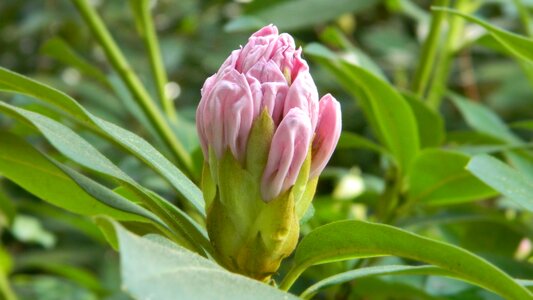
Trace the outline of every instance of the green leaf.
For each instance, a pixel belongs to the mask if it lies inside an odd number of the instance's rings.
[[[388,150],[368,139],[355,133],[343,131],[342,133],[337,146],[338,149],[365,149],[374,151],[378,153],[386,155],[390,155]]]
[[[504,30],[492,25],[487,22],[480,19],[467,14],[462,13],[456,10],[440,7],[434,7],[433,10],[442,11],[448,12],[462,17],[469,21],[476,23],[481,26],[485,28],[494,38],[496,40],[511,53],[518,58],[526,60],[533,62],[533,52],[530,50],[533,49],[533,40],[527,38]]]
[[[367,69],[339,59],[328,49],[318,44],[313,44],[305,48],[308,53],[332,72],[336,77],[341,85],[356,98],[373,130],[379,140],[391,153],[399,167],[405,171],[418,152],[419,146],[418,130],[414,114],[404,98],[389,84]]]
[[[0,171],[4,176],[43,200],[72,212],[84,215],[96,215],[100,214],[107,215],[120,220],[144,220],[135,215],[123,211],[129,211],[135,213],[150,214],[146,211],[123,198],[114,197],[112,191],[100,186],[79,174],[75,175],[77,180],[83,184],[91,191],[91,195],[73,179],[69,176],[75,172],[66,167],[62,168],[21,139],[7,132],[1,132],[0,137]],[[64,172],[68,170],[69,174]]]
[[[528,130],[533,131],[533,120],[523,120],[525,121],[521,121],[515,122],[509,125],[513,128]]]
[[[345,13],[354,13],[362,11],[380,2],[380,0],[361,0],[357,1],[345,0],[337,0],[334,6],[327,0],[290,0],[276,3],[262,10],[253,13],[253,17],[261,21],[262,26],[270,23],[279,26],[281,30],[293,30],[308,27],[312,25],[324,23],[337,17]],[[236,24],[243,25],[255,24],[260,25],[259,21],[247,22],[242,21],[238,18],[227,25],[227,29],[242,29]],[[249,21],[251,16],[245,16]],[[294,16],[306,16],[304,18]]]
[[[392,153],[401,169],[406,170],[416,155],[419,149],[419,142],[418,131],[415,117],[408,103],[392,86],[365,70],[357,66],[345,62],[341,62],[341,66],[354,84],[358,86],[363,94],[358,99],[360,104],[367,115],[372,115],[375,121],[374,128],[382,142],[386,147]]]
[[[0,233],[2,229],[2,228],[11,224],[12,224],[13,221],[16,214],[16,210],[14,204],[11,199],[10,200],[7,194],[6,194],[1,185],[0,186]],[[0,173],[0,177],[1,179],[1,175]]]
[[[34,97],[50,104],[68,114],[79,122],[88,125],[88,128],[93,130],[97,133],[101,133],[106,138],[120,145],[129,152],[145,163],[164,178],[179,192],[187,199],[200,215],[205,216],[205,210],[201,192],[196,185],[185,176],[182,172],[145,140],[133,133],[92,115],[81,106],[73,99],[67,95],[55,89],[21,75],[0,67],[0,90],[18,93]]]
[[[495,138],[514,144],[521,143],[521,140],[516,137],[509,129],[505,123],[500,119],[498,115],[483,105],[476,103],[456,94],[449,94],[452,100],[459,110],[470,127],[480,132]]]
[[[53,38],[44,43],[41,49],[41,52],[69,66],[73,67],[77,69],[83,74],[93,77],[107,86],[108,84],[105,74],[92,64],[88,62],[74,51],[65,41],[60,38]]]
[[[424,102],[412,95],[404,93],[403,96],[409,105],[416,119],[420,143],[421,148],[434,147],[439,146],[444,142],[445,133],[444,122],[440,114],[429,108]]]
[[[371,276],[390,275],[436,275],[454,277],[454,273],[435,266],[414,266],[392,265],[388,265],[384,266],[380,266],[363,268],[340,273],[321,280],[309,287],[300,295],[301,298],[308,299],[312,297],[318,292],[329,287],[341,284],[352,280]]]
[[[475,177],[465,169],[470,157],[461,153],[437,149],[427,149],[420,153],[414,162],[409,174],[409,193],[410,201],[434,205],[444,205],[479,200],[496,195],[496,192]]]
[[[360,221],[340,221],[319,227],[304,237],[297,249],[294,259],[294,267],[289,272],[281,286],[287,288],[304,270],[313,265],[356,258],[371,257],[390,255],[403,257],[435,265],[453,273],[463,280],[495,292],[505,298],[521,300],[531,299],[533,295],[505,273],[483,259],[461,248],[414,234],[388,225],[371,223]]]
[[[479,179],[507,197],[516,202],[527,210],[533,213],[533,201],[531,197],[533,194],[533,183],[521,173],[513,169],[497,159],[487,155],[478,155],[471,159],[466,168],[468,170]]]
[[[120,244],[121,264],[121,271],[124,289],[131,295],[138,299],[177,299],[224,299],[298,299],[294,296],[283,292],[265,284],[225,270],[215,263],[186,250],[159,236],[150,235],[142,238],[127,231],[117,224],[115,226]]]

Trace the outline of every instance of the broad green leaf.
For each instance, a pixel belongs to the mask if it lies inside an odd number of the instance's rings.
[[[466,168],[468,170],[474,175],[482,181],[504,195],[513,200],[530,212],[533,212],[533,182],[526,177],[521,173],[513,169],[497,159],[487,155],[478,155],[471,159]]]
[[[70,169],[71,174],[66,174],[65,170],[60,167],[21,139],[7,132],[1,132],[0,137],[0,171],[7,178],[41,199],[75,213],[86,215],[96,215],[101,214],[111,216],[116,219],[125,220],[142,220],[137,216],[123,211],[130,211],[136,214],[149,214],[145,210],[124,199],[112,196],[112,192],[100,186],[78,173],[77,180],[88,185],[84,188],[77,182],[69,176],[75,173]],[[91,195],[85,189],[91,190]]]
[[[358,148],[371,150],[382,154],[389,155],[388,150],[368,139],[355,133],[347,132],[342,132],[342,133],[337,146],[338,149],[349,149]]]
[[[463,116],[463,117],[470,127],[480,132],[498,139],[514,144],[521,143],[521,140],[516,137],[509,129],[506,125],[493,111],[482,105],[469,100],[456,94],[450,94],[451,98]]]
[[[142,238],[127,231],[117,224],[115,226],[119,240],[121,261],[121,271],[124,289],[131,295],[138,299],[154,299],[169,300],[178,298],[183,299],[226,299],[230,300],[245,299],[298,299],[294,296],[283,292],[263,283],[227,271],[215,263],[182,248],[159,236],[150,235]]]
[[[375,133],[379,140],[389,149],[399,166],[405,170],[416,155],[419,148],[418,130],[414,115],[404,98],[387,83],[373,74],[369,71],[345,61],[338,60],[329,50],[318,44],[314,44],[306,47],[306,52],[323,64],[336,76],[339,81],[350,93],[356,97]]]
[[[196,240],[201,246],[211,248],[207,238],[207,234],[201,234],[199,230],[201,229],[194,220],[162,198],[159,197],[154,193],[149,192],[137,183],[130,177],[117,167],[90,144],[67,127],[58,122],[41,115],[28,111],[0,102],[0,111],[7,112],[14,116],[29,122],[39,130],[55,148],[59,150],[62,154],[84,166],[100,173],[117,179],[128,188],[133,190],[141,199],[143,204],[147,205],[153,210],[155,214],[162,218],[170,228],[176,235],[190,240],[192,246],[197,244],[192,240]],[[57,165],[82,187],[88,185],[88,192],[92,191],[92,185],[99,185],[99,184],[86,181],[76,173],[72,173],[70,169]],[[112,199],[120,197],[109,190],[106,199]],[[158,221],[160,220],[154,217],[150,214],[145,216]],[[166,228],[165,223],[160,221],[159,224]],[[174,223],[178,223],[178,227],[173,227]],[[197,250],[202,253],[201,249]]]
[[[409,193],[410,201],[433,205],[444,205],[479,200],[484,199],[488,197],[496,195],[496,192],[482,182],[465,169],[470,157],[461,153],[437,149],[427,149],[420,153],[413,163],[412,167],[409,174]]]
[[[404,94],[402,95],[409,105],[416,119],[420,144],[421,148],[440,146],[444,142],[445,133],[444,122],[441,116],[436,112],[428,107],[424,102],[412,95]]]
[[[18,93],[34,97],[52,105],[66,113],[78,121],[84,124],[89,125],[88,128],[102,134],[106,138],[120,145],[130,153],[142,161],[171,183],[171,185],[187,199],[200,215],[205,216],[205,210],[201,192],[196,185],[185,176],[182,172],[145,140],[133,133],[92,115],[81,106],[73,99],[67,95],[55,89],[21,75],[0,67],[0,90]]]
[[[454,273],[435,266],[413,266],[391,265],[370,267],[348,271],[328,277],[319,281],[306,289],[300,296],[301,298],[308,299],[312,297],[318,292],[329,287],[337,285],[357,279],[371,276],[390,275],[437,275],[455,277]]]
[[[362,11],[380,2],[380,0],[361,0],[357,1],[343,0],[337,0],[334,6],[327,0],[291,0],[276,3],[268,7],[257,12],[252,13],[253,17],[257,18],[263,25],[271,23],[279,26],[281,30],[293,30],[308,27],[317,24],[324,23],[337,17],[345,13],[353,13]],[[239,18],[227,25],[227,29],[241,29],[234,24],[237,22],[241,25],[250,25],[246,22],[240,21]],[[251,24],[260,24],[258,21]],[[306,16],[304,17],[294,17],[296,16]],[[251,17],[245,16],[249,19]]]
[[[481,26],[485,28],[498,42],[510,52],[518,58],[526,60],[533,61],[533,52],[530,50],[533,49],[533,40],[504,30],[492,25],[487,22],[480,19],[467,14],[462,13],[456,10],[439,7],[435,7],[433,10],[445,11],[462,17],[469,21],[476,23]]]
[[[358,99],[360,104],[365,107],[364,110],[367,115],[371,114],[376,122],[374,130],[380,133],[377,135],[382,139],[382,143],[388,148],[396,160],[401,169],[406,170],[416,155],[419,149],[419,144],[418,131],[415,117],[408,103],[392,86],[373,75],[369,72],[352,64],[341,62],[342,67],[353,83],[359,87],[365,100],[361,97]]]
[[[388,225],[371,223],[360,221],[340,221],[322,226],[309,233],[300,243],[296,250],[293,269],[289,272],[281,286],[286,288],[306,269],[313,265],[355,258],[371,257],[391,255],[403,257],[431,264],[453,273],[456,277],[494,292],[505,298],[521,300],[531,299],[533,295],[505,273],[485,260],[465,250],[458,247],[411,233]]]
[[[73,67],[77,69],[83,74],[85,74],[94,78],[106,85],[108,84],[105,74],[92,64],[88,62],[74,51],[65,41],[60,38],[53,38],[44,43],[41,49],[41,52],[69,66]]]

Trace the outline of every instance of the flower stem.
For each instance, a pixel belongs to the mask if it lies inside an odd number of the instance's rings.
[[[434,110],[438,110],[443,96],[446,92],[448,79],[454,56],[459,48],[459,43],[463,34],[464,20],[458,16],[451,16],[447,35],[444,42],[441,54],[440,59],[436,65],[435,75],[434,76],[426,100],[428,105]],[[464,0],[458,0],[455,5],[455,9],[461,12],[468,13],[474,10],[479,5],[478,3]]]
[[[279,289],[286,291],[288,291],[290,288],[298,278],[305,270],[308,266],[293,266],[286,275],[282,281],[279,286]]]
[[[188,174],[192,174],[193,167],[192,160],[189,154],[175,136],[170,126],[162,113],[152,99],[144,86],[127,61],[110,34],[100,17],[92,6],[88,2],[88,0],[72,0],[105,52],[107,58],[122,79],[149,120],[152,123],[164,142],[170,149],[177,162],[184,168],[184,172]]]
[[[446,13],[442,11],[433,11],[432,14],[433,15],[428,35],[422,47],[421,59],[419,60],[419,64],[416,70],[412,84],[412,91],[417,94],[421,98],[423,98],[429,81],[431,71],[435,65],[438,47],[441,36],[441,29]],[[434,4],[436,6],[442,6],[447,7],[449,3],[449,0],[436,0]]]
[[[154,78],[159,100],[164,112],[170,121],[176,123],[177,121],[177,117],[172,100],[165,94],[165,86],[168,80],[164,65],[154,24],[150,12],[150,0],[141,0],[139,1],[132,1],[133,5],[137,5],[138,19],[141,25],[141,34],[142,36],[149,55],[151,68]]]

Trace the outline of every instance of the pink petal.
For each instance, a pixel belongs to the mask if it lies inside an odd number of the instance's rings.
[[[267,202],[272,200],[280,194],[288,190],[295,182],[308,152],[310,142],[312,135],[312,131],[310,121],[306,112],[298,108],[294,108],[290,110],[282,121],[274,134],[270,148],[267,164],[262,178],[261,189],[263,200]]]
[[[284,115],[286,115],[292,108],[297,107],[307,112],[311,121],[312,129],[315,130],[318,119],[318,92],[313,80],[308,72],[304,72],[299,75],[289,88],[284,104]]]
[[[312,157],[310,178],[318,176],[323,170],[330,158],[338,142],[341,132],[342,123],[340,105],[338,101],[328,93],[327,95],[323,96],[319,103],[319,118],[318,123],[313,141],[312,150]]]
[[[251,91],[245,76],[234,70],[225,73],[214,85],[211,93],[202,98],[197,113],[197,121],[199,134],[205,136],[206,144],[202,146],[205,155],[207,152],[207,144],[212,146],[218,158],[221,158],[225,151],[229,148],[235,157],[240,160],[243,158],[250,129],[253,121],[256,116]]]

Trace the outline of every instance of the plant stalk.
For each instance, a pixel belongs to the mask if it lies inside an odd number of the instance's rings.
[[[184,169],[183,171],[189,175],[193,174],[193,166],[192,159],[189,154],[178,140],[164,116],[152,99],[139,78],[132,69],[110,34],[99,15],[87,0],[72,0],[102,47],[104,50],[107,58],[126,85],[143,111],[154,126],[161,138],[170,149],[175,159]]]
[[[431,72],[435,65],[439,43],[441,36],[442,29],[441,29],[446,13],[442,11],[432,11],[432,18],[429,32],[422,47],[421,56],[412,83],[412,90],[418,97],[422,99],[427,88]],[[449,4],[449,0],[436,0],[434,4],[436,6],[442,6],[447,7]]]
[[[444,94],[446,93],[448,80],[454,57],[459,47],[459,43],[462,36],[465,22],[460,16],[450,16],[449,29],[444,42],[440,58],[436,65],[437,67],[426,99],[428,106],[435,110],[438,110]],[[469,0],[458,0],[455,5],[455,9],[464,13],[469,13],[474,6]]]
[[[152,17],[150,13],[150,0],[141,0],[138,4],[140,13],[139,17],[142,25],[141,33],[150,58],[150,64],[154,79],[159,100],[164,112],[170,121],[177,124],[177,117],[172,100],[165,94],[165,85],[167,84],[168,80],[163,61],[155,28]]]

